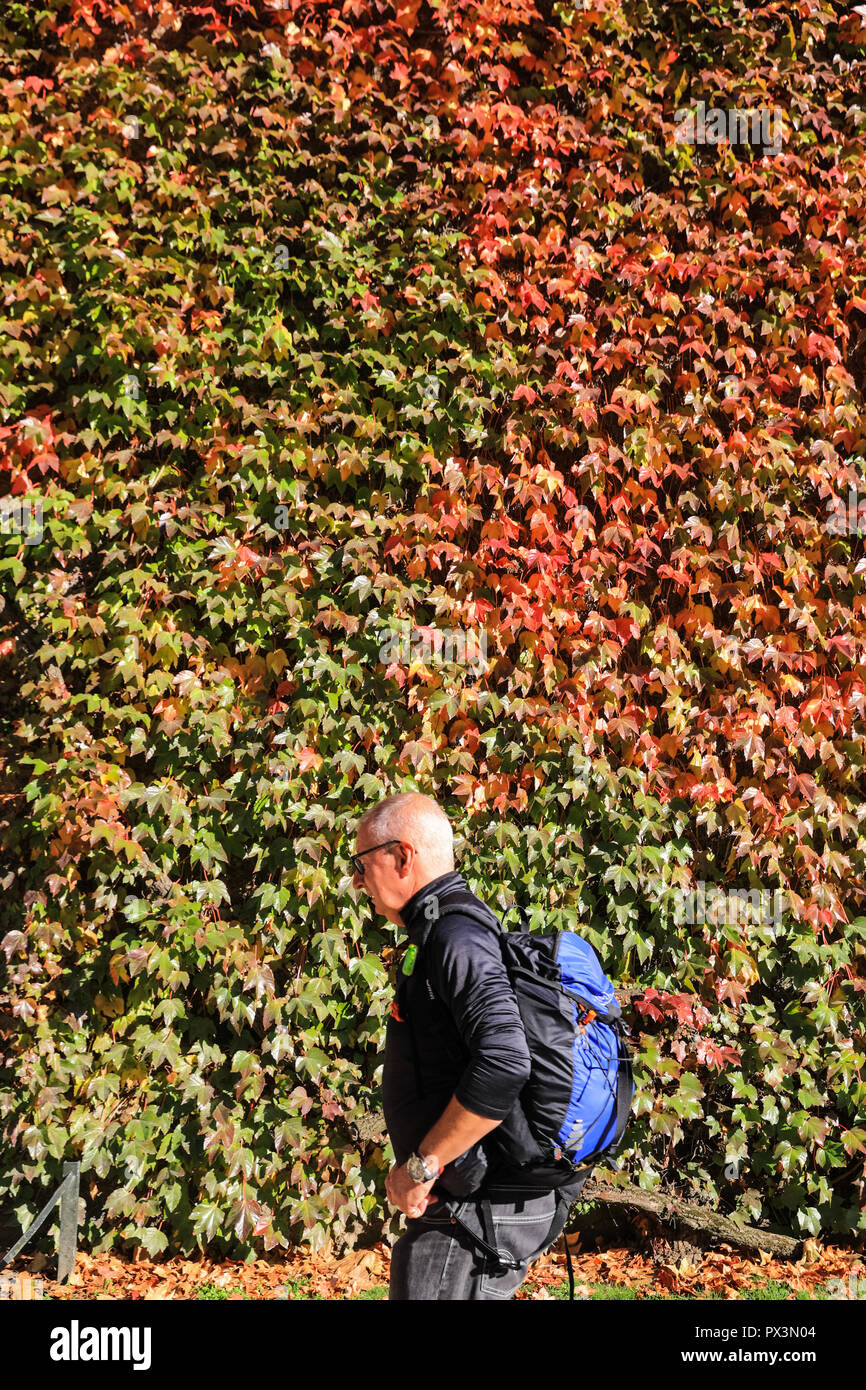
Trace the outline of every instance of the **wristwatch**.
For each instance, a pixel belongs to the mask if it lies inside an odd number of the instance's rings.
[[[427,1183],[438,1177],[442,1170],[437,1157],[432,1155],[424,1157],[414,1151],[409,1157],[406,1164],[407,1170],[413,1181],[420,1184]]]

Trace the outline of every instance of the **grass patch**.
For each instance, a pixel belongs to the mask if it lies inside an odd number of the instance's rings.
[[[251,1301],[251,1295],[245,1293],[239,1285],[226,1288],[206,1283],[198,1286],[195,1297],[195,1301],[208,1300],[227,1300],[232,1295],[241,1295],[243,1300]]]
[[[717,1290],[708,1290],[699,1284],[691,1294],[651,1293],[642,1294],[633,1288],[600,1284],[589,1284],[589,1298],[583,1299],[576,1297],[575,1301],[722,1301],[723,1293]],[[752,1287],[740,1290],[740,1299],[744,1301],[785,1301],[793,1295],[794,1301],[827,1301],[832,1296],[826,1284],[817,1285],[812,1291],[796,1291],[784,1283],[771,1280],[763,1283],[754,1275]],[[334,1301],[309,1291],[310,1278],[301,1277],[288,1280],[272,1297],[289,1301]],[[214,1301],[228,1300],[231,1294],[240,1294],[244,1300],[251,1301],[253,1296],[243,1292],[240,1286],[226,1288],[204,1283],[198,1290],[195,1300]],[[544,1287],[552,1299],[569,1301],[568,1281],[553,1285],[540,1286],[528,1279],[521,1287],[529,1294],[538,1294]],[[388,1285],[381,1285],[346,1297],[345,1301],[382,1301],[388,1298]],[[49,1295],[40,1301],[60,1301]]]
[[[773,1300],[786,1299],[793,1294],[795,1301],[828,1301],[830,1294],[827,1285],[822,1284],[809,1291],[796,1291],[792,1289],[783,1282],[769,1281],[762,1283],[758,1277],[754,1275],[753,1280],[754,1289],[750,1290],[748,1296],[750,1300]]]
[[[662,1292],[643,1294],[632,1288],[589,1283],[590,1297],[582,1300],[576,1296],[575,1301],[722,1301],[723,1293],[717,1290],[708,1290],[700,1285],[696,1285],[694,1293],[676,1294]],[[830,1298],[826,1284],[819,1285],[810,1291],[796,1291],[784,1283],[772,1280],[762,1282],[754,1275],[752,1287],[741,1289],[738,1294],[743,1301],[780,1301],[788,1299],[793,1295],[794,1301],[821,1301]],[[560,1284],[546,1286],[551,1298],[568,1301],[569,1296],[569,1285],[567,1281]],[[539,1292],[539,1286],[528,1280],[522,1286],[527,1292],[534,1293]]]
[[[298,1276],[289,1279],[273,1294],[275,1298],[288,1301],[326,1301],[323,1296],[309,1291],[310,1280],[309,1276]]]

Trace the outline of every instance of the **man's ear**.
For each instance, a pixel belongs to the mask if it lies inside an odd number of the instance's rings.
[[[399,859],[398,862],[398,871],[401,876],[406,876],[410,873],[415,855],[414,847],[407,842],[400,842],[398,850]]]

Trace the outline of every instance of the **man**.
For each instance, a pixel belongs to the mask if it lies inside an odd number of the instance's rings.
[[[357,829],[354,887],[367,893],[375,910],[393,923],[404,926],[409,938],[398,1001],[388,1025],[383,1073],[383,1108],[396,1162],[385,1184],[389,1201],[408,1215],[409,1225],[392,1250],[390,1298],[452,1300],[511,1299],[525,1276],[530,1258],[558,1237],[583,1180],[559,1192],[532,1193],[508,1188],[507,1146],[497,1149],[495,1129],[510,1134],[525,1126],[517,1099],[530,1074],[530,1059],[523,1026],[494,931],[458,912],[438,922],[448,895],[469,890],[454,866],[452,829],[446,815],[433,799],[415,792],[388,797],[362,816]],[[504,1268],[478,1247],[477,1238],[516,1257],[517,1269]],[[413,952],[426,932],[427,940],[415,974]],[[450,1197],[457,1225],[443,1204]]]

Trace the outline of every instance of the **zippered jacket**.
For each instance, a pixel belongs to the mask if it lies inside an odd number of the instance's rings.
[[[397,1163],[403,1163],[442,1114],[452,1096],[476,1115],[511,1123],[502,1127],[502,1139],[515,1123],[524,1130],[517,1098],[530,1076],[530,1056],[518,1007],[505,967],[496,933],[458,912],[433,923],[411,976],[400,975],[392,1015],[387,1027],[382,1086],[384,1116]],[[429,923],[430,897],[443,898],[453,891],[470,892],[461,874],[455,870],[428,883],[400,910],[411,945],[417,945]],[[459,1195],[476,1189],[487,1171],[491,1145],[485,1140],[448,1165],[433,1190]]]

